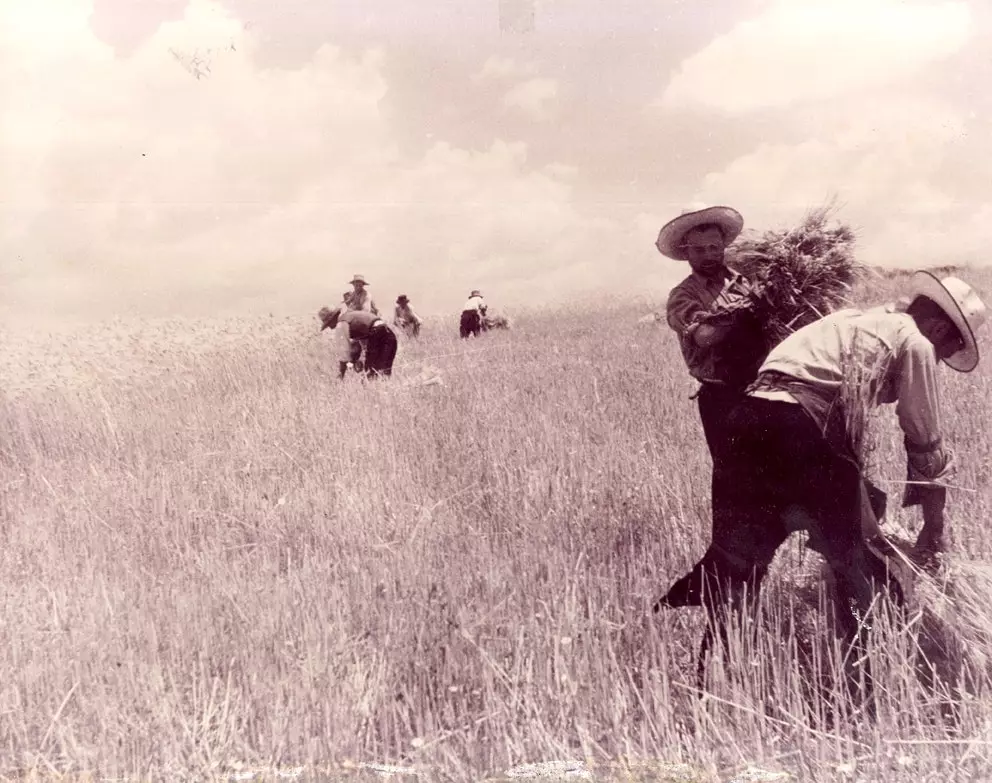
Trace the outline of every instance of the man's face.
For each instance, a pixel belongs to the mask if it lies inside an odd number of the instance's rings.
[[[913,308],[916,313],[914,317],[920,331],[934,346],[936,357],[938,361],[948,358],[964,348],[965,342],[958,328],[938,305],[926,298],[920,298],[913,303]]]
[[[693,229],[686,233],[683,239],[683,247],[686,258],[693,271],[705,277],[712,277],[718,274],[724,266],[725,244],[723,236],[719,229],[712,227],[703,229]]]
[[[946,359],[963,349],[965,344],[960,332],[950,319],[945,316],[939,315],[924,320],[920,325],[920,330],[933,344],[938,361]]]

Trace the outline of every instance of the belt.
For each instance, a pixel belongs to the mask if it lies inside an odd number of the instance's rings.
[[[799,403],[790,392],[783,390],[769,390],[756,390],[749,393],[749,396],[775,401],[787,402],[797,404]]]

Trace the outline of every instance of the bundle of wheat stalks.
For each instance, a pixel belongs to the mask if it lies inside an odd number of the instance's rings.
[[[831,204],[809,210],[797,228],[780,231],[768,231],[759,236],[742,236],[727,249],[729,263],[750,281],[764,301],[762,314],[763,330],[770,346],[776,345],[795,330],[841,307],[852,305],[849,296],[854,283],[869,269],[854,258],[853,247],[856,237],[854,230],[845,224],[829,225],[836,208]]]
[[[912,581],[909,604],[918,612],[920,632],[918,651],[934,674],[944,684],[973,693],[992,680],[992,566],[954,556],[944,555],[944,566],[938,574],[931,575],[912,567],[901,581],[905,586]]]

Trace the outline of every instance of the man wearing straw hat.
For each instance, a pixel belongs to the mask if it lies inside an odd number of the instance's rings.
[[[397,337],[384,321],[377,316],[365,311],[350,309],[343,304],[331,310],[322,307],[318,314],[322,322],[321,330],[333,329],[336,337],[339,366],[339,377],[343,380],[350,365],[356,366],[356,371],[363,372],[370,380],[382,376],[390,376],[397,349]],[[356,343],[365,347],[365,360],[363,368],[358,368],[355,347]]]
[[[744,220],[738,211],[726,206],[715,206],[686,212],[670,221],[660,231],[655,245],[661,253],[669,258],[688,262],[692,273],[670,292],[667,303],[667,322],[677,335],[684,360],[691,375],[701,384],[695,396],[707,446],[716,464],[716,454],[724,440],[725,419],[731,409],[741,398],[744,388],[754,377],[767,348],[754,308],[742,308],[735,314],[712,318],[713,311],[747,299],[754,301],[751,287],[743,276],[728,267],[725,261],[725,249],[742,232]]]
[[[763,578],[780,544],[796,529],[808,530],[811,545],[826,556],[841,596],[841,618],[847,637],[861,644],[866,613],[886,572],[882,560],[893,551],[884,540],[866,539],[864,490],[859,439],[868,409],[893,402],[907,456],[908,481],[902,504],[922,506],[923,525],[911,556],[926,565],[944,548],[944,509],[947,479],[954,467],[952,454],[943,441],[936,370],[940,361],[959,372],[971,372],[980,360],[975,332],[986,318],[986,306],[970,286],[956,277],[937,278],[923,271],[913,274],[908,298],[898,305],[836,311],[798,330],[772,350],[760,368],[758,378],[726,421],[729,440],[714,487],[713,540],[700,561],[655,606],[705,605],[721,632],[727,608],[752,608]]]
[[[487,310],[487,306],[480,291],[473,289],[462,309],[459,328],[461,338],[472,336],[478,337],[482,331],[483,323]]]
[[[356,274],[350,282],[353,287],[348,303],[349,309],[369,312],[375,315],[379,315],[379,311],[374,301],[366,288],[367,283],[363,275]]]

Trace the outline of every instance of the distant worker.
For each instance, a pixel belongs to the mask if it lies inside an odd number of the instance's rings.
[[[406,294],[402,294],[397,298],[394,313],[394,325],[408,335],[414,337],[418,338],[422,322],[420,318],[414,311]]]
[[[348,309],[369,312],[375,315],[379,315],[379,311],[374,300],[366,289],[367,283],[363,275],[356,274],[350,283],[353,287],[348,304]]]
[[[487,306],[479,290],[472,290],[462,310],[460,318],[460,338],[466,338],[472,335],[478,337],[482,330],[483,321],[487,311]]]
[[[339,377],[344,379],[350,364],[359,372],[363,372],[368,378],[373,379],[379,376],[390,376],[397,349],[397,339],[395,334],[383,320],[372,314],[365,311],[348,309],[343,305],[331,310],[323,307],[319,313],[322,323],[322,329],[334,329],[338,349]],[[359,366],[356,357],[356,343],[358,347],[358,355],[364,347],[365,356],[364,367]]]

